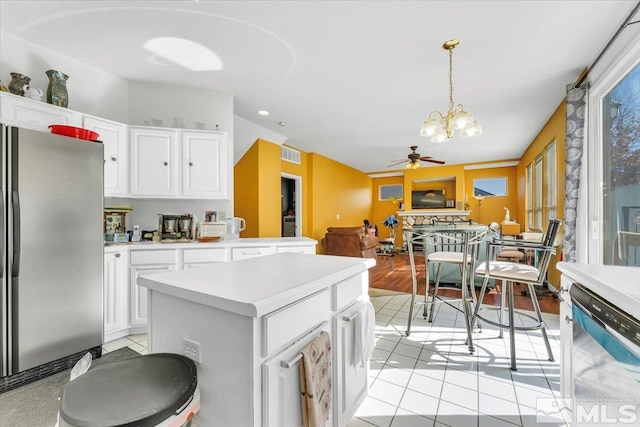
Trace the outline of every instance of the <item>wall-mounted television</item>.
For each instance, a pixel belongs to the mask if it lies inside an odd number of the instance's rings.
[[[442,189],[440,190],[430,190],[412,191],[412,209],[428,209],[445,208],[446,203],[445,198],[445,193]]]

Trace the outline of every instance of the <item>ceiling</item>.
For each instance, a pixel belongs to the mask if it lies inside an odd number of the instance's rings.
[[[565,85],[576,80],[604,47],[634,5],[636,0],[564,1],[338,1],[5,1],[0,1],[0,30],[129,80],[169,83],[234,92],[234,114],[287,137],[286,144],[307,152],[315,152],[365,172],[389,171],[388,164],[406,157],[415,144],[420,154],[455,164],[519,158],[565,96]],[[446,111],[448,104],[448,56],[441,44],[452,37],[460,40],[453,57],[454,100],[481,121],[484,135],[472,138],[455,137],[449,142],[434,144],[419,135],[420,126],[432,110]],[[149,38],[181,37],[206,46],[221,58],[224,68],[219,71],[192,71],[154,56],[142,47]],[[257,110],[269,110],[270,116],[257,116]]]

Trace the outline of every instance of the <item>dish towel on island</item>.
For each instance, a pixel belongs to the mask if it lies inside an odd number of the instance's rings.
[[[301,403],[304,427],[322,427],[329,416],[331,405],[331,392],[332,388],[331,367],[331,340],[330,336],[327,332],[323,332],[318,336],[312,342],[302,349],[301,353],[303,357],[300,366],[300,375]]]
[[[374,307],[370,301],[367,301],[360,309],[355,319],[355,324],[354,333],[356,334],[355,338],[354,367],[360,366],[365,367],[367,364],[376,344],[375,335],[375,312]]]

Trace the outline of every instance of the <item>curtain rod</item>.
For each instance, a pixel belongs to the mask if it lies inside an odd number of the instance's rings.
[[[590,71],[599,61],[604,55],[620,34],[627,26],[634,24],[639,23],[640,21],[629,22],[640,8],[640,2],[639,0],[633,9],[616,32],[596,58],[592,64],[588,67],[586,71],[573,87],[576,88],[580,88],[581,85],[587,77]]]

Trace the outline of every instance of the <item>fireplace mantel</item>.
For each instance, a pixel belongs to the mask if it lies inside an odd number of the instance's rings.
[[[454,209],[426,209],[422,210],[397,211],[397,215],[401,217],[413,216],[414,217],[420,216],[425,217],[439,217],[446,216],[459,217],[464,219],[471,214],[471,211],[460,210]]]

